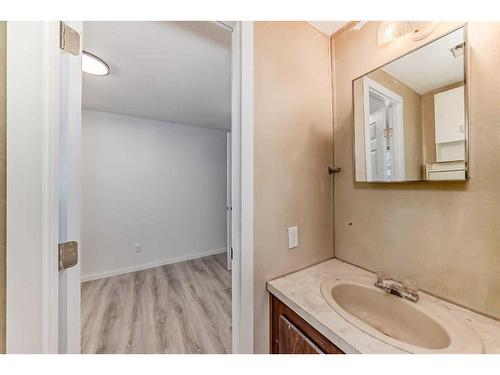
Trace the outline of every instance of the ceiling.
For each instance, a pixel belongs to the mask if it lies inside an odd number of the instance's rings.
[[[98,56],[107,62],[110,67],[110,75],[101,77],[83,73],[83,108],[122,114],[173,123],[225,130],[230,130],[231,99],[230,95],[231,35],[230,31],[214,22],[185,22],[93,21],[84,23],[84,38],[83,49]]]
[[[384,71],[405,84],[420,94],[446,86],[464,80],[464,70],[463,55],[456,59],[449,50],[453,47],[464,42],[464,34],[463,29],[460,29],[423,47],[383,67]]]
[[[329,36],[333,35],[334,33],[338,31],[345,25],[351,21],[308,21],[308,23],[325,34]]]

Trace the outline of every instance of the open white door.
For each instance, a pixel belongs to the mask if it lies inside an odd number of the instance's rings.
[[[60,49],[60,26],[58,22],[7,22],[8,41],[7,100],[7,281],[7,353],[80,353],[80,265],[58,272],[58,243],[68,240],[80,240],[80,181],[79,174],[80,152],[81,74],[81,53],[74,56]],[[74,29],[81,31],[81,22],[70,23]]]
[[[367,170],[371,171],[367,178],[370,181],[382,181],[387,180],[386,174],[389,173],[387,178],[391,179],[390,167],[389,170],[385,162],[386,142],[385,132],[386,122],[386,112],[385,108],[381,108],[381,109],[369,115],[368,128],[366,134],[368,140],[367,145],[367,149],[366,160]]]
[[[80,170],[81,148],[81,97],[82,85],[81,52],[76,56],[60,49],[60,113],[59,152],[59,243],[75,241],[79,244],[78,252],[81,257],[80,234],[80,201],[81,189]],[[81,260],[75,266],[59,272],[59,353],[80,353],[81,339],[80,302]],[[80,34],[80,50],[82,42],[82,22],[65,22],[69,26]]]
[[[367,114],[365,117],[365,139],[366,173],[367,181],[401,181],[405,179],[404,124],[403,109],[404,107],[403,98],[389,89],[368,77],[363,77],[364,103],[364,107]]]
[[[80,262],[74,267],[58,273],[57,245],[59,241],[80,241],[81,78],[81,55],[75,56],[59,50],[58,22],[9,22],[7,26],[7,227],[7,353],[80,353]],[[232,310],[233,316],[233,353],[253,353],[253,22],[237,22],[233,30],[232,47],[232,74],[231,197],[233,212],[231,219],[231,239],[233,250]],[[82,35],[82,22],[67,23]]]

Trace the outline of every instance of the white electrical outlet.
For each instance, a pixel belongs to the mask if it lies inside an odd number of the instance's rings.
[[[142,244],[138,243],[136,243],[135,248],[135,252],[138,253],[142,253]]]
[[[298,227],[296,226],[294,227],[292,227],[288,228],[288,248],[290,249],[295,248],[299,246],[298,235]]]

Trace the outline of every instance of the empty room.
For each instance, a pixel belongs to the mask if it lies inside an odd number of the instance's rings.
[[[231,72],[231,26],[214,22],[95,22],[83,22],[84,33],[82,69],[81,236],[81,353],[231,353],[231,259],[228,235],[230,231],[230,190]]]

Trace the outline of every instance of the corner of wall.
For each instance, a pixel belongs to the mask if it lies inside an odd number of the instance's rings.
[[[305,23],[301,22],[259,22],[254,25],[254,117],[255,154],[254,159],[254,323],[255,352],[262,353],[268,352],[268,297],[266,289],[266,281],[331,258],[333,254],[333,226],[332,177],[326,170],[332,162],[332,111],[330,39]],[[286,228],[298,225],[300,242],[299,249],[290,252],[286,238]]]
[[[336,105],[336,87],[335,83],[336,79],[335,62],[335,34],[330,37],[329,42],[330,64],[330,71],[331,93],[331,112],[332,134],[332,145],[331,149],[332,155],[332,163],[334,167],[336,164],[334,154],[334,149],[335,125],[337,121],[336,114],[337,116]],[[332,258],[336,257],[335,256],[335,222],[333,218],[332,223],[333,223],[332,234]],[[332,187],[332,214],[334,214],[335,196],[335,185],[333,182]],[[336,175],[332,175],[333,180]]]
[[[5,353],[6,349],[6,345],[5,341],[6,335],[6,190],[6,113],[6,21],[0,22],[0,353]]]

